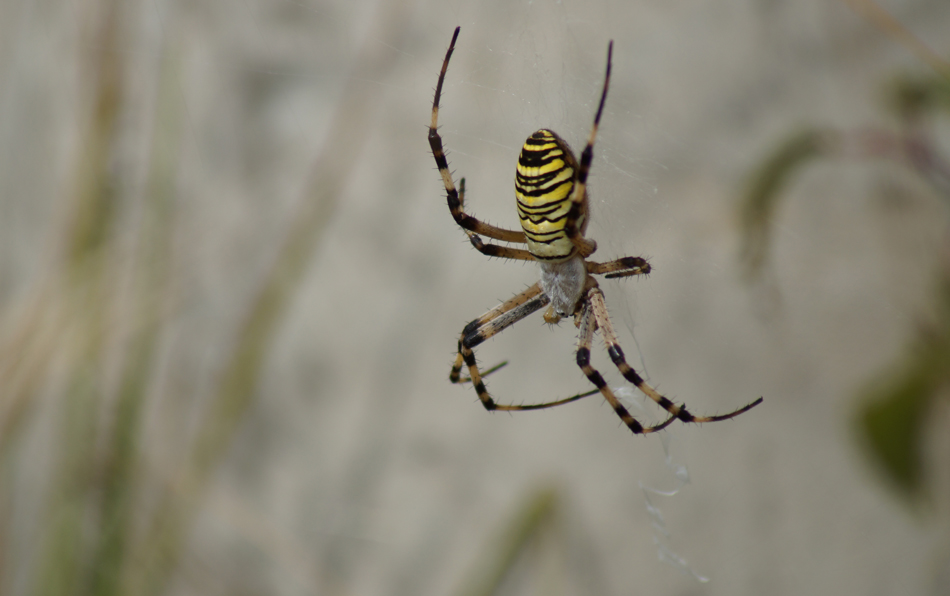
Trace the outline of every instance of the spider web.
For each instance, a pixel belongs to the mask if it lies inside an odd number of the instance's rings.
[[[472,0],[258,0],[29,2],[0,2],[0,298],[5,314],[42,323],[24,362],[83,344],[72,329],[98,329],[87,345],[101,345],[153,324],[151,303],[126,304],[134,275],[100,276],[107,311],[62,326],[57,316],[19,317],[10,300],[32,305],[32,283],[69,241],[58,237],[67,199],[86,200],[82,160],[112,142],[101,208],[119,240],[102,255],[105,269],[139,272],[129,247],[146,246],[153,222],[168,235],[168,304],[154,359],[132,373],[150,375],[142,436],[142,510],[126,516],[99,485],[86,506],[47,510],[46,504],[72,498],[73,475],[54,476],[87,449],[56,451],[57,417],[72,418],[47,392],[72,383],[57,371],[75,368],[79,385],[104,388],[107,405],[123,391],[122,357],[76,367],[56,359],[51,378],[18,368],[19,355],[0,365],[32,388],[3,409],[22,413],[20,431],[5,433],[3,539],[0,574],[13,594],[28,593],[56,560],[79,564],[124,549],[53,548],[60,529],[82,538],[110,508],[134,523],[113,535],[150,537],[149,511],[162,508],[152,492],[188,490],[161,470],[190,450],[247,310],[290,232],[301,204],[327,207],[325,227],[296,295],[268,346],[252,405],[209,472],[203,510],[184,533],[176,593],[200,580],[200,590],[226,593],[248,584],[273,593],[340,593],[414,595],[455,593],[460,571],[515,493],[544,476],[564,482],[596,535],[595,554],[618,595],[629,593],[631,567],[643,594],[677,592],[651,552],[695,581],[715,575],[714,593],[925,593],[925,561],[945,562],[927,529],[913,529],[863,473],[842,437],[854,385],[891,361],[917,319],[936,238],[947,216],[892,179],[901,201],[879,210],[880,180],[852,169],[844,185],[822,177],[805,179],[777,225],[776,264],[786,285],[785,320],[757,329],[733,273],[734,200],[742,178],[782,132],[803,122],[854,126],[882,116],[875,94],[884,78],[921,65],[845,6],[871,2]],[[515,157],[526,135],[541,127],[553,128],[579,150],[587,136],[603,78],[607,41],[615,39],[614,72],[591,171],[591,237],[599,241],[598,259],[640,254],[655,266],[651,277],[602,284],[629,360],[654,383],[699,412],[722,411],[764,393],[766,405],[735,421],[634,438],[596,398],[554,411],[509,416],[485,414],[469,387],[449,387],[445,377],[463,323],[536,280],[534,269],[477,256],[450,220],[425,136],[435,78],[454,26],[463,29],[446,83],[441,122],[451,165],[468,179],[468,204],[476,215],[507,228],[517,225],[511,196]],[[536,317],[490,341],[477,355],[484,363],[513,362],[488,381],[514,403],[588,388],[572,359],[574,328],[545,329]],[[917,0],[887,6],[939,51],[945,51],[948,3]],[[86,144],[93,109],[98,61],[123,81],[118,104],[101,84],[109,119],[97,143]],[[120,463],[103,434],[74,478],[100,482]],[[711,539],[703,524],[679,524],[697,494],[717,500],[714,525],[731,529]],[[356,154],[360,158],[311,184],[317,156]],[[689,477],[682,460],[711,490],[683,491]],[[91,25],[111,8],[121,7],[113,29]],[[111,426],[114,412],[80,408],[93,418]],[[338,188],[324,204],[303,190]],[[688,436],[710,448],[678,454]],[[601,349],[597,369],[618,378]],[[652,403],[637,411],[645,420],[660,414]],[[546,578],[560,573],[556,552]]]

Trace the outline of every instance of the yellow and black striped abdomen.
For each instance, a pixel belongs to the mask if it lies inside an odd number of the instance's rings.
[[[516,172],[515,191],[519,216],[527,241],[527,246],[532,255],[541,260],[554,261],[569,258],[575,249],[564,230],[571,205],[571,197],[577,165],[575,157],[566,143],[550,130],[541,129],[530,136],[524,144],[518,162]],[[583,216],[578,223],[578,229],[583,230]]]

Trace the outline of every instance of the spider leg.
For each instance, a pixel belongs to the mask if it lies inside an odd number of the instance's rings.
[[[534,256],[528,251],[523,249],[517,249],[483,242],[481,238],[476,234],[469,232],[468,237],[473,247],[483,254],[493,257],[497,257],[515,260],[530,261],[535,260]]]
[[[509,405],[497,404],[488,392],[482,380],[484,376],[498,369],[502,365],[497,365],[485,373],[479,371],[472,348],[517,322],[547,305],[549,300],[537,283],[526,290],[491,310],[468,324],[464,329],[458,344],[458,355],[450,373],[450,382],[457,383],[471,381],[483,405],[487,410],[514,411],[534,410],[548,408],[572,402],[597,393],[596,390],[547,403],[523,405]],[[470,378],[461,378],[460,373],[463,363],[468,367]]]
[[[577,363],[587,377],[598,389],[620,418],[634,434],[645,434],[658,431],[669,425],[676,417],[671,415],[667,420],[654,426],[644,427],[633,417],[614,394],[598,371],[590,365],[590,349],[593,336],[597,323],[590,302],[585,300],[581,317],[580,330],[576,355]]]
[[[627,364],[623,351],[618,342],[609,317],[603,295],[599,287],[594,286],[588,292],[588,300],[592,312],[601,333],[611,359],[626,379],[633,384],[642,392],[656,402],[674,417],[684,422],[701,423],[719,421],[729,419],[739,415],[751,409],[763,401],[761,397],[745,406],[727,414],[712,416],[695,416],[688,411],[684,405],[678,406],[658,392],[650,385],[633,369]]]
[[[609,86],[611,70],[613,40],[608,45],[608,55],[604,85],[598,108],[587,144],[581,154],[577,176],[571,197],[571,208],[568,213],[565,224],[565,232],[582,256],[585,258],[594,252],[597,246],[593,240],[584,238],[577,224],[586,211],[586,182],[592,162],[593,149]]]
[[[640,257],[624,257],[607,263],[600,263],[589,261],[586,262],[588,273],[596,275],[607,274],[605,278],[617,278],[638,275],[645,275],[650,273],[652,268],[646,260]]]
[[[523,231],[511,231],[482,222],[464,212],[462,201],[452,179],[448,166],[441,138],[437,131],[439,105],[442,88],[450,59],[455,47],[455,43],[461,28],[457,27],[454,33],[440,72],[434,98],[431,121],[428,134],[429,143],[447,193],[448,206],[455,221],[464,229],[487,237],[506,242],[526,243]]]
[[[509,361],[505,360],[484,371],[481,371],[482,378],[486,377],[507,365]],[[460,377],[457,383],[467,383],[472,381],[471,377]]]
[[[480,236],[475,233],[463,228],[473,247],[483,254],[490,256],[505,258],[515,260],[523,260],[528,261],[535,260],[534,256],[527,250],[519,249],[484,243]],[[465,187],[465,178],[461,178],[458,189],[460,205],[464,205]]]
[[[449,376],[450,382],[457,383],[480,379],[482,375],[473,376],[464,381],[460,377],[460,373],[465,361],[463,353],[463,347],[470,352],[473,347],[524,317],[542,307],[541,303],[532,310],[498,328],[496,320],[507,315],[510,319],[510,313],[532,300],[541,297],[546,301],[547,297],[543,295],[539,283],[535,283],[530,287],[506,301],[493,308],[481,316],[467,324],[462,331],[458,344],[458,352]]]

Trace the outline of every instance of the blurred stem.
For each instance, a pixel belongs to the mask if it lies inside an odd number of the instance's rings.
[[[543,531],[554,523],[557,515],[559,499],[557,491],[551,487],[533,491],[505,525],[504,533],[484,549],[486,561],[481,564],[470,580],[457,592],[461,596],[491,596],[499,593],[504,580],[515,565]]]
[[[932,49],[887,11],[873,0],[844,0],[854,11],[863,16],[881,31],[916,55],[921,61],[927,64],[936,72],[950,81],[950,63]]]
[[[797,173],[806,163],[823,154],[827,150],[828,134],[810,128],[791,135],[773,151],[771,155],[765,159],[752,175],[746,192],[740,203],[742,224],[744,235],[743,257],[750,275],[756,275],[765,261],[770,240],[773,215],[777,207],[780,194],[793,174]]]
[[[122,53],[119,49],[120,1],[102,0],[99,6],[91,6],[88,13],[98,17],[84,45],[93,51],[80,59],[79,68],[83,81],[90,81],[92,97],[87,121],[81,121],[78,161],[73,172],[73,188],[66,200],[67,221],[62,235],[65,239],[60,267],[25,305],[14,330],[0,350],[0,381],[4,386],[2,417],[0,421],[0,453],[5,453],[21,427],[31,404],[31,399],[60,346],[64,327],[69,328],[74,321],[69,303],[74,288],[90,285],[87,278],[100,274],[117,213],[117,185],[110,167],[122,101]]]
[[[85,63],[93,85],[92,115],[81,148],[65,249],[63,273],[65,278],[57,293],[44,295],[49,299],[38,314],[64,310],[66,327],[56,348],[65,347],[64,351],[55,350],[47,354],[42,366],[47,367],[60,355],[65,357],[68,378],[59,419],[59,460],[53,484],[38,573],[37,593],[50,596],[83,592],[87,580],[86,553],[97,537],[88,534],[89,499],[95,488],[95,472],[97,425],[102,400],[101,369],[112,278],[109,260],[113,226],[116,213],[116,183],[110,165],[122,102],[122,68],[119,47],[120,2],[108,0],[94,13],[101,18],[94,26],[94,53]]]
[[[77,172],[77,186],[66,247],[68,264],[74,268],[78,266],[80,273],[84,272],[83,260],[106,245],[113,227],[116,213],[116,185],[109,167],[122,103],[122,69],[119,30],[121,14],[119,0],[104,0],[102,20],[90,46],[96,51],[89,61],[96,86],[89,131],[85,136]]]
[[[44,538],[43,558],[37,567],[38,575],[37,593],[43,596],[56,596],[81,593],[80,587],[83,582],[83,555],[86,542],[83,535],[83,523],[87,512],[86,505],[93,473],[94,449],[96,429],[96,412],[100,397],[94,359],[79,364],[71,373],[73,380],[68,389],[60,421],[59,441],[59,460],[54,480],[51,501],[48,505],[48,524]]]
[[[111,442],[102,474],[102,495],[100,504],[101,538],[90,567],[94,574],[90,594],[104,596],[120,593],[129,561],[129,544],[133,523],[133,502],[138,470],[142,469],[139,442],[143,424],[143,409],[164,319],[164,297],[169,278],[169,261],[172,250],[172,226],[175,193],[174,182],[177,164],[181,121],[172,59],[166,53],[162,60],[157,114],[154,120],[151,167],[145,191],[145,200],[133,273],[131,330],[123,360],[123,369],[112,427]]]
[[[874,127],[844,131],[809,129],[791,135],[766,158],[752,174],[746,191],[740,202],[741,224],[743,235],[742,258],[749,278],[759,274],[767,258],[772,234],[772,220],[777,209],[782,192],[792,176],[816,157],[848,157],[861,160],[876,159],[888,159],[911,167],[920,176],[933,184],[935,190],[950,194],[950,167],[929,137],[921,132],[904,131],[899,133]]]

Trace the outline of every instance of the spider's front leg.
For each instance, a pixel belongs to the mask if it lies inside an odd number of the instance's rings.
[[[617,278],[649,274],[652,269],[649,263],[644,259],[640,257],[624,257],[607,263],[600,263],[589,261],[586,262],[588,272],[595,275],[606,274],[605,278]]]
[[[587,144],[581,154],[577,175],[571,198],[571,207],[566,218],[565,231],[582,257],[586,258],[596,251],[597,245],[595,241],[583,237],[583,228],[577,224],[587,215],[588,210],[586,190],[586,183],[593,157],[593,149],[609,86],[611,70],[613,41],[609,41],[607,63],[604,85],[598,108]]]
[[[479,235],[463,227],[463,229],[473,247],[483,254],[490,256],[518,260],[530,261],[535,260],[534,256],[527,250],[501,246],[484,242]],[[465,187],[465,178],[461,178],[459,185],[459,200],[460,206],[464,207]]]
[[[463,206],[464,197],[460,197],[459,192],[456,188],[449,169],[441,137],[438,132],[438,117],[441,94],[450,59],[454,50],[456,41],[460,31],[460,27],[456,27],[450,45],[445,56],[438,80],[435,92],[428,135],[431,150],[442,178],[447,195],[447,202],[451,213],[456,222],[465,230],[487,237],[505,242],[526,243],[524,232],[503,229],[483,222],[465,213]]]

